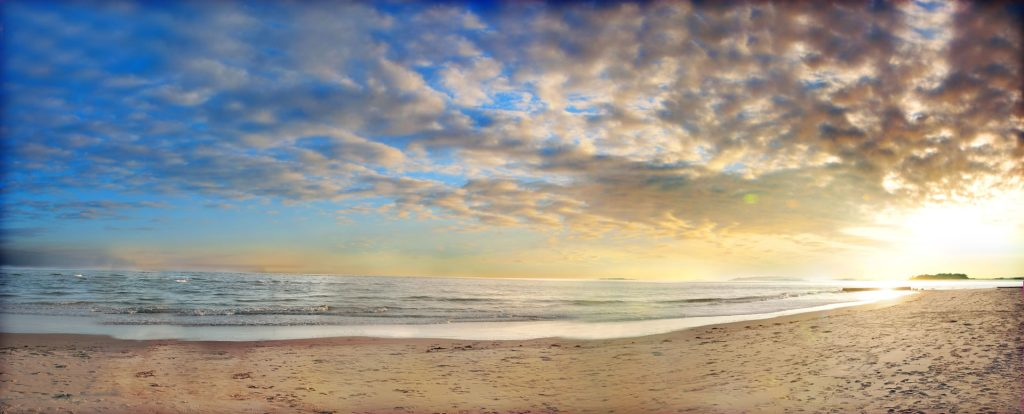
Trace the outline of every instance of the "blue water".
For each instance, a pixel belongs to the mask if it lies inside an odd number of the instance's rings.
[[[320,336],[317,332],[375,335],[405,329],[412,336],[457,337],[459,327],[483,327],[543,333],[545,327],[563,329],[570,326],[585,334],[587,329],[616,326],[628,336],[631,326],[670,326],[656,321],[705,321],[738,320],[750,315],[785,313],[843,304],[862,303],[883,298],[878,292],[842,292],[842,287],[865,287],[866,282],[829,281],[819,282],[676,282],[527,280],[394,277],[362,277],[209,272],[165,272],[32,269],[3,268],[0,277],[0,329],[7,331],[32,331],[31,326],[48,326],[47,332],[105,333],[125,337],[142,332],[157,332],[143,337],[184,337],[231,339],[224,327],[273,328],[258,338],[273,339],[288,331],[288,337]],[[986,287],[1021,284],[1017,282],[978,282],[958,283],[916,283],[917,288]],[[532,335],[511,334],[500,337],[527,337]]]

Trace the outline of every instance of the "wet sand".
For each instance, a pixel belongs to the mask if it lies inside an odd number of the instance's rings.
[[[158,412],[162,413],[231,412],[444,413],[665,412],[724,413],[749,412],[876,412],[1019,413],[1024,409],[1022,367],[1024,308],[1021,289],[988,289],[984,290],[932,291],[871,305],[763,320],[704,327],[640,338],[588,341],[553,339],[522,341],[471,341],[346,338],[251,342],[123,341],[100,336],[25,334],[0,334],[0,412]]]

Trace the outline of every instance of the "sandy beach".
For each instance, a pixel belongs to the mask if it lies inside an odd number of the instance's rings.
[[[931,291],[871,305],[771,319],[697,328],[668,334],[627,339],[588,341],[553,339],[522,341],[469,341],[350,338],[254,342],[123,341],[100,336],[3,334],[0,352],[0,411],[5,412],[245,412],[431,413],[678,412],[715,413],[756,412],[949,412],[1022,413],[1022,339],[1024,308],[1020,289]]]

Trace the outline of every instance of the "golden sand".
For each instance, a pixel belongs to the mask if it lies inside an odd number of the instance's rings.
[[[245,413],[280,412],[489,413],[684,412],[707,413],[766,412],[982,412],[1019,413],[1022,409],[1022,326],[1024,311],[1020,288],[925,292],[885,303],[764,320],[705,327],[641,338],[589,341],[554,339],[522,341],[469,341],[348,338],[255,342],[122,341],[98,336],[6,334],[0,336],[0,408],[4,412],[232,412]]]

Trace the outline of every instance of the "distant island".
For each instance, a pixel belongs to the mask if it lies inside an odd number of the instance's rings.
[[[787,282],[791,282],[806,281],[803,279],[797,278],[781,277],[763,276],[761,277],[743,277],[730,279],[730,281],[766,281]]]
[[[938,274],[926,274],[914,276],[909,280],[1024,280],[1024,277],[1010,277],[988,278],[971,278],[967,275],[962,273],[940,273]]]
[[[914,276],[910,280],[966,280],[970,279],[967,274],[959,273],[939,273],[937,274],[925,274]]]

